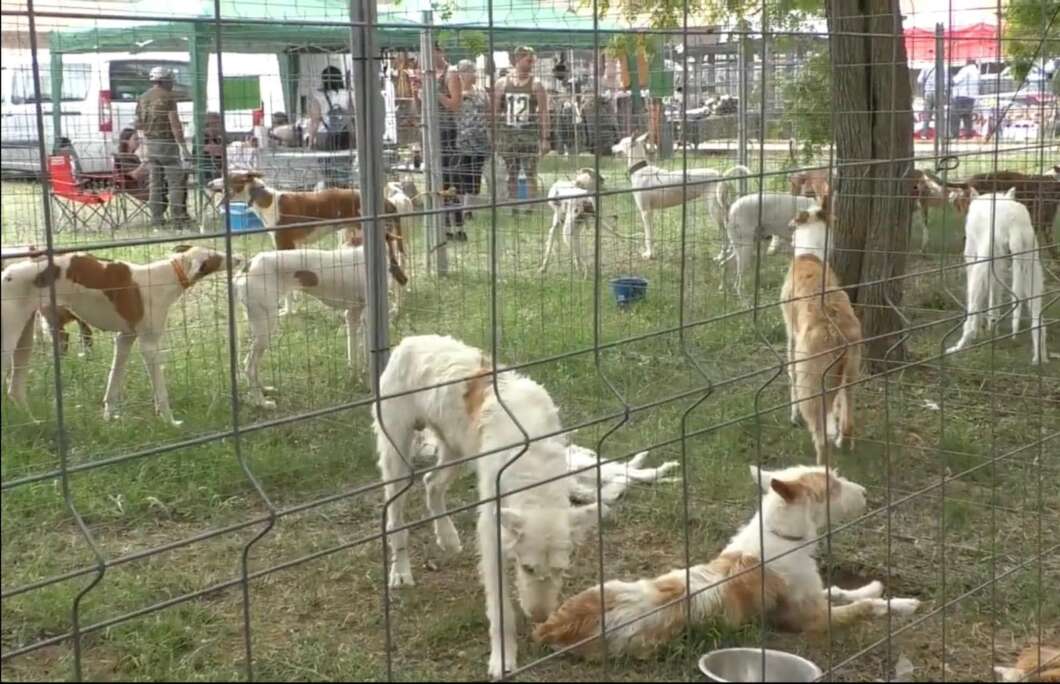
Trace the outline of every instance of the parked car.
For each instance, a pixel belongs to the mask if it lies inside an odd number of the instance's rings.
[[[151,86],[147,75],[154,66],[166,66],[174,71],[176,78],[175,91],[179,98],[178,111],[189,138],[193,131],[192,77],[187,53],[125,53],[74,54],[63,56],[58,142],[72,147],[79,158],[82,172],[109,171],[121,129],[134,125],[137,98]],[[0,132],[0,165],[5,172],[39,173],[38,104],[43,120],[45,150],[50,151],[57,147],[54,124],[50,58],[47,50],[38,53],[40,91],[35,86],[32,64],[27,51],[5,51],[0,79],[2,94],[2,128]],[[251,111],[263,106],[267,115],[283,109],[283,95],[276,55],[226,55],[224,59],[226,107],[225,126],[231,132],[251,131]],[[207,85],[207,109],[219,110],[219,92],[215,57],[211,55]]]

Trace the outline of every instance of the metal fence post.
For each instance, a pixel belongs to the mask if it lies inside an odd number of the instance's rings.
[[[434,77],[433,44],[433,11],[425,10],[422,16],[425,28],[422,33],[420,43],[422,71],[421,103],[423,134],[423,160],[425,172],[426,207],[430,213],[426,214],[424,225],[427,238],[427,262],[429,270],[433,262],[436,275],[443,276],[448,272],[446,244],[444,237],[444,213],[435,211],[444,206],[444,201],[439,202],[439,194],[443,188],[441,144],[438,117],[437,85]]]
[[[382,145],[376,143],[376,135],[383,130],[383,115],[382,98],[379,85],[376,37],[377,9],[375,0],[351,0],[350,9],[355,78],[354,87],[356,103],[355,130],[358,151],[357,158],[361,192],[362,221],[367,277],[367,338],[369,346],[369,360],[370,382],[374,393],[378,394],[378,380],[386,364],[389,346],[389,334],[387,276],[388,272],[384,228],[378,217],[382,209],[382,191],[384,179]]]
[[[946,94],[948,90],[948,74],[945,63],[944,54],[944,27],[942,23],[937,23],[935,30],[935,124],[934,153],[937,159],[947,152],[948,144],[948,122],[945,118],[946,110]]]

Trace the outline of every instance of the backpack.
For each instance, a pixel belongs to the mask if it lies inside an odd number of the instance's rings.
[[[340,106],[332,102],[328,94],[328,91],[324,91],[324,96],[329,108],[323,115],[323,122],[325,127],[329,133],[336,134],[344,132],[349,128],[350,121],[347,112]]]

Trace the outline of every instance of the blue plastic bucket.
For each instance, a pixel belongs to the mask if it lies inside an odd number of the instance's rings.
[[[623,307],[633,302],[645,297],[648,285],[648,281],[643,278],[632,276],[614,278],[610,282],[611,290],[619,307]]]
[[[241,202],[230,202],[229,205],[231,230],[234,232],[251,230],[264,228],[264,226],[259,217],[253,212],[248,209],[245,203]],[[224,212],[224,208],[222,205],[221,209],[222,215]]]

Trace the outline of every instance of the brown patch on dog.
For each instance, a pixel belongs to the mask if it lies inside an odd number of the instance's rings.
[[[286,192],[279,197],[278,217],[276,227],[348,218],[357,218],[360,214],[360,195],[358,191],[349,189],[328,189],[318,192]],[[281,250],[294,249],[301,245],[309,243],[319,229],[311,225],[274,231],[274,238],[277,248]],[[347,244],[358,246],[361,242],[353,242],[354,234],[360,230],[359,226],[347,228]],[[342,228],[342,224],[330,224],[332,231],[336,231]]]
[[[786,588],[786,584],[783,578],[767,567],[763,570],[758,557],[750,554],[729,552],[722,554],[708,565],[708,568],[726,579],[720,587],[725,622],[733,626],[743,625],[754,617],[769,613],[773,610]]]
[[[533,639],[557,649],[565,648],[579,642],[599,635],[602,617],[605,611],[613,605],[615,598],[613,591],[608,590],[605,584],[604,593],[604,607],[601,606],[601,591],[597,588],[590,588],[568,599],[544,622],[538,625],[533,632]],[[570,651],[586,659],[596,659],[602,655],[602,647],[598,638]]]
[[[1015,667],[1027,679],[1023,681],[1034,682],[1060,682],[1060,648],[1050,647],[1043,644],[1040,649],[1041,657],[1039,662],[1039,650],[1037,644],[1030,644],[1021,651]]]
[[[53,263],[47,266],[34,277],[33,284],[38,288],[44,288],[48,287],[57,280],[61,272],[61,268]]]
[[[206,258],[193,278],[193,281],[197,281],[207,276],[220,270],[224,264],[224,257],[216,254]]]
[[[100,290],[111,302],[119,316],[133,327],[144,317],[144,307],[142,294],[138,285],[133,281],[131,270],[127,264],[120,262],[103,262],[92,256],[77,254],[71,257],[66,273],[66,279],[88,289]]]
[[[293,275],[303,288],[316,287],[319,283],[319,278],[315,272],[304,270],[298,270]]]
[[[807,473],[800,476],[796,481],[796,485],[801,488],[802,492],[816,502],[824,502],[830,494],[833,495],[837,493],[841,485],[838,481],[825,475],[825,473]]]
[[[467,381],[467,387],[464,394],[465,410],[472,424],[477,424],[481,413],[482,407],[491,388],[490,369],[482,367],[477,374]]]

